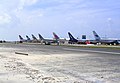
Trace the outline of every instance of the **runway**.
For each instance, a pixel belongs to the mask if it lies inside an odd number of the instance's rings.
[[[60,46],[40,45],[17,44],[16,44],[1,44],[0,47],[0,56],[1,61],[5,61],[0,63],[1,64],[0,67],[4,66],[6,70],[4,72],[7,72],[7,75],[3,75],[7,77],[2,77],[4,76],[0,74],[0,78],[2,78],[2,80],[0,80],[0,82],[7,83],[5,82],[14,83],[23,83],[27,82],[32,83],[120,83],[120,49],[100,48],[94,48],[80,47]],[[15,52],[25,53],[29,55],[27,56],[25,55],[15,54]],[[10,75],[12,72],[12,77],[15,77],[16,75],[16,79],[14,79],[10,78],[8,70],[9,72],[10,70]],[[0,70],[0,72],[4,73],[3,72],[3,71]],[[17,79],[20,79],[18,82]]]
[[[101,48],[96,48],[82,47],[78,47],[72,46],[74,47],[70,46],[60,46],[54,45],[56,46],[47,45],[33,44],[1,44],[1,47],[14,48],[20,49],[24,51],[29,51],[30,53],[31,50],[37,52],[43,52],[51,54],[57,53],[56,54],[62,53],[66,53],[67,52],[68,54],[68,51],[72,51],[72,53],[77,53],[86,51],[85,52],[99,53],[101,53],[105,54],[103,53],[114,54],[118,54],[119,56],[120,52],[120,49],[107,48],[103,48],[99,47]]]

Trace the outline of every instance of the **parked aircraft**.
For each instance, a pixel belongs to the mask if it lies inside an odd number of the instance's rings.
[[[20,43],[27,42],[32,42],[32,41],[26,34],[26,38],[28,39],[24,39],[21,35],[19,35]]]
[[[49,39],[45,39],[39,34],[38,33],[39,37],[39,38],[43,44],[44,43],[46,45],[50,45],[51,43],[55,43],[59,44],[58,40]]]
[[[42,42],[38,39],[32,34],[32,38],[33,40],[31,41],[35,43],[39,43]]]
[[[78,42],[78,40],[74,38],[70,32],[68,32],[69,37],[70,39],[68,43],[71,44],[79,43]]]
[[[119,43],[119,40],[114,40],[104,39],[104,40],[100,38],[100,36],[94,31],[93,30],[93,34],[94,36],[96,41],[101,44],[116,45],[120,44]]]
[[[53,33],[54,39],[58,41],[60,43],[64,44],[66,40],[65,39],[61,39],[54,31]]]
[[[86,44],[86,40],[79,40],[75,39],[71,33],[69,32],[68,31],[69,38],[70,38],[68,42],[70,44],[76,44],[74,43],[79,44]]]
[[[20,43],[25,42],[27,42],[26,38],[25,40],[21,35],[19,35]]]
[[[37,40],[35,41],[39,40],[32,34],[32,35],[33,40]]]
[[[27,40],[29,40],[30,42],[31,39],[26,35]]]
[[[32,42],[33,41],[29,38],[30,37],[26,35],[27,40],[28,42]]]
[[[71,33],[69,31],[68,34],[70,39],[68,43],[71,44],[76,44],[74,43],[81,44],[97,44],[97,41],[93,40],[79,40],[75,39]]]

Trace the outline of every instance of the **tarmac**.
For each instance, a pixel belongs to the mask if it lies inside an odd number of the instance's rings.
[[[120,49],[104,48],[93,48],[85,47],[65,46],[59,46],[53,45],[55,46],[47,45],[42,45],[36,44],[38,45],[30,44],[32,45],[26,44],[0,44],[0,83],[120,83]]]

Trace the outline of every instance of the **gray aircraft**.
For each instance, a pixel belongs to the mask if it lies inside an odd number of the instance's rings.
[[[19,35],[20,43],[27,42],[31,42],[32,41],[26,34],[26,38],[28,39],[24,39],[21,35]]]
[[[52,39],[47,39],[43,38],[39,33],[38,36],[39,34],[39,38],[42,44],[43,43],[46,45],[50,45],[51,43],[55,43],[59,44],[58,40],[54,39],[56,40]]]
[[[70,38],[68,42],[70,44],[97,44],[97,41],[93,40],[78,40],[69,32],[68,31],[69,38]]]
[[[38,39],[32,34],[32,38],[33,40],[31,41],[35,43],[39,43],[42,42]]]
[[[54,39],[57,40],[59,41],[57,42],[64,44],[66,40],[66,39],[63,38],[63,39],[58,36],[54,31],[53,33]]]
[[[101,39],[99,35],[94,31],[93,30],[93,34],[95,38],[95,42],[96,41],[101,44],[116,45],[118,45],[120,40],[115,40],[105,39]]]

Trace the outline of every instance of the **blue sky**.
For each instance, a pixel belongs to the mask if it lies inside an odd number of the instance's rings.
[[[100,36],[103,37],[108,36],[106,37],[116,38],[120,38],[120,0],[0,0],[0,39],[3,40],[18,40],[18,36],[19,34],[25,38],[25,35],[28,35],[30,38],[33,33],[37,38],[39,33],[45,37],[48,38],[50,37],[51,38],[53,37],[52,32],[56,32],[59,36],[63,38],[67,38],[68,36],[68,31],[69,31],[76,37],[81,37],[82,34],[86,34],[88,38],[92,39],[94,38],[92,32],[94,30],[99,33]]]

